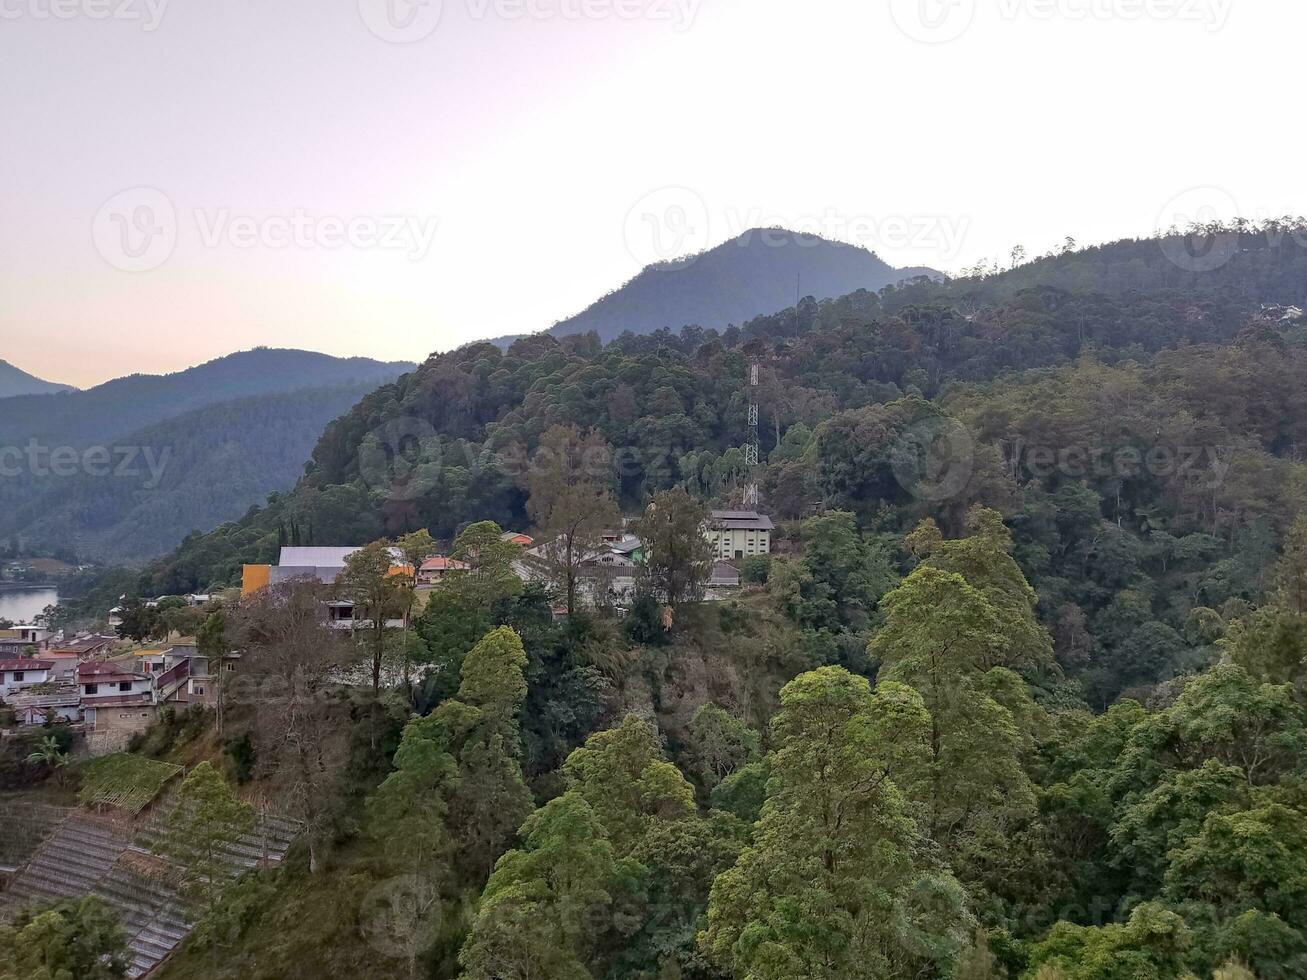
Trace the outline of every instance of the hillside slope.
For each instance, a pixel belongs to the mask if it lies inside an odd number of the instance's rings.
[[[376,385],[392,379],[413,366],[407,363],[386,363],[364,358],[338,358],[315,352],[261,348],[236,353],[169,375],[134,375],[109,381],[94,388],[57,395],[27,395],[8,400],[0,417],[0,443],[23,443],[32,438],[50,445],[86,446],[100,440],[120,436],[198,408],[238,398],[341,383],[371,380]]]
[[[276,490],[288,489],[303,472],[303,463],[326,425],[379,384],[391,381],[411,365],[338,358],[307,352],[263,349],[238,353],[173,375],[124,377],[90,390],[9,398],[0,414],[0,443],[23,448],[18,471],[0,482],[0,540],[21,541],[26,549],[104,561],[138,563],[175,547],[185,535],[236,518]]]
[[[21,370],[4,360],[0,360],[0,399],[25,395],[46,394],[72,390],[69,386],[46,381]]]
[[[821,500],[842,499],[859,511],[914,503],[891,471],[889,449],[897,432],[941,412],[938,402],[957,381],[990,382],[1006,374],[1067,365],[1096,352],[1106,359],[1140,358],[1194,344],[1229,345],[1266,302],[1296,302],[1307,281],[1307,253],[1293,240],[1251,236],[1236,260],[1218,272],[1199,276],[1177,269],[1157,242],[1131,242],[1047,259],[1004,275],[859,293],[755,319],[742,329],[631,336],[598,349],[584,337],[530,336],[503,351],[487,343],[432,357],[418,370],[374,392],[325,430],[299,486],[276,503],[192,541],[141,579],[142,592],[174,592],[236,579],[242,561],[269,561],[287,524],[312,529],[315,545],[349,544],[422,526],[447,538],[466,522],[486,518],[517,526],[526,521],[521,484],[500,454],[535,447],[546,424],[596,426],[623,457],[616,486],[624,506],[635,509],[656,489],[681,482],[709,498],[728,499],[741,479],[737,454],[747,434],[747,351],[763,358],[760,422],[764,459],[776,452],[767,503],[779,517],[807,513]],[[887,441],[848,462],[859,481],[832,473],[829,486],[816,486],[815,459],[796,464],[822,426],[831,433],[839,414],[877,406],[889,413],[865,432]],[[417,477],[397,493],[377,463],[396,440],[412,455],[405,468]],[[1043,284],[1070,269],[1083,286],[1073,291]],[[1232,431],[1245,428],[1237,403],[1219,407]],[[964,499],[951,501],[946,518],[956,520]],[[1116,282],[1121,268],[1131,270],[1129,286]],[[1020,290],[1007,288],[1013,276],[1026,280]],[[1287,443],[1277,440],[1265,448],[1279,454]],[[1285,368],[1297,372],[1305,364],[1295,357]]]
[[[115,442],[141,450],[129,460],[126,453],[113,455],[112,472],[102,476],[82,472],[71,478],[49,480],[22,505],[0,521],[0,529],[19,531],[30,548],[51,550],[72,548],[78,555],[102,561],[136,563],[167,551],[193,531],[204,531],[240,515],[273,492],[293,486],[324,427],[374,388],[371,380],[233,400],[204,407],[128,435]]]
[[[548,332],[557,337],[594,331],[605,343],[627,331],[644,335],[662,328],[677,330],[687,325],[719,329],[794,305],[796,295],[826,300],[862,289],[873,291],[921,275],[938,275],[927,269],[894,269],[867,249],[778,229],[753,229],[711,250],[690,258],[648,267],[623,286],[600,299],[580,313],[555,325]]]

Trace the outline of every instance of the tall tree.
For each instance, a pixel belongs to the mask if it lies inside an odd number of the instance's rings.
[[[99,896],[89,896],[78,900],[64,900],[49,906],[24,909],[12,923],[0,923],[0,980],[113,980],[126,976],[130,961],[126,938],[114,912]]]
[[[1003,622],[985,596],[957,574],[922,564],[882,601],[886,625],[872,637],[868,652],[882,664],[880,677],[908,685],[921,694],[930,721],[924,767],[902,776],[900,787],[924,805],[926,831],[942,846],[959,873],[968,859],[960,850],[967,846],[970,857],[980,859],[986,850],[1004,849],[1011,820],[1031,816],[1034,806],[1033,788],[1021,765],[1021,754],[1030,736],[1018,723],[1012,708],[1027,717],[1035,711],[1023,684],[1010,671],[989,666],[999,660],[1006,640]]]
[[[701,598],[705,584],[712,574],[713,552],[705,531],[709,513],[706,507],[680,487],[656,494],[633,530],[645,546],[647,576],[654,591],[674,607]]]
[[[528,661],[519,636],[509,627],[501,627],[487,634],[464,658],[458,697],[442,703],[431,716],[432,723],[442,734],[442,745],[458,762],[458,782],[451,788],[449,823],[460,848],[459,865],[478,882],[493,866],[533,807],[533,800],[522,776],[519,714],[527,693],[524,671]]]
[[[596,913],[611,902],[609,891],[616,869],[612,847],[590,805],[576,793],[564,793],[533,814],[520,829],[524,846],[501,857],[483,892],[472,927],[459,959],[464,971],[461,980],[590,980],[592,976],[585,964],[586,945]]]
[[[215,910],[230,881],[230,849],[253,827],[254,815],[250,804],[239,801],[211,763],[204,761],[197,766],[183,779],[176,803],[152,849],[170,861],[180,870],[180,894],[196,915],[209,915]]]
[[[356,621],[362,618],[371,625],[366,640],[372,663],[372,684],[374,697],[379,694],[387,637],[387,622],[403,610],[405,602],[402,573],[396,575],[395,560],[391,545],[386,540],[378,540],[349,555],[336,583],[341,596],[353,602]]]
[[[340,635],[326,623],[324,608],[325,590],[314,582],[298,582],[268,587],[243,603],[233,617],[232,640],[243,652],[240,668],[234,679],[231,700],[252,708],[257,775],[276,786],[288,812],[303,824],[302,835],[308,846],[311,872],[318,871],[324,838],[340,802],[337,787],[344,761],[338,739],[342,721],[338,703],[331,696],[333,676],[351,659]]]
[[[217,734],[221,737],[224,729],[226,670],[225,658],[232,651],[227,632],[228,616],[225,608],[219,607],[208,615],[196,634],[198,652],[208,659],[215,702]]]
[[[555,581],[564,594],[569,615],[575,612],[578,580],[583,564],[599,553],[602,532],[620,525],[621,516],[611,492],[612,474],[612,449],[597,430],[582,431],[578,426],[554,425],[541,436],[539,447],[531,462],[525,481],[529,496],[527,512],[539,530],[543,543],[542,551]]]
[[[447,577],[441,586],[461,599],[465,606],[472,609],[488,610],[501,600],[517,594],[521,591],[522,581],[515,567],[521,556],[521,547],[514,542],[501,540],[502,528],[493,521],[482,521],[468,525],[453,542],[452,557],[467,564],[467,570]]]
[[[878,705],[866,680],[837,667],[827,667],[796,677],[781,693],[781,709],[772,723],[776,749],[769,757],[768,795],[752,846],[743,851],[737,864],[714,883],[703,945],[721,969],[760,980],[833,980],[906,978],[946,972],[971,935],[961,889],[946,872],[932,866],[927,848],[891,775],[897,763],[885,753],[890,746],[921,745],[929,721],[920,697],[905,691],[889,705]]]

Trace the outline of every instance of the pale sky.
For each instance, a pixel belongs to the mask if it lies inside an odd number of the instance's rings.
[[[81,0],[0,0],[0,357],[42,377],[85,386],[132,371],[164,373],[255,344],[414,361],[477,338],[538,330],[581,309],[666,252],[714,245],[753,225],[786,224],[869,246],[895,265],[930,265],[952,272],[1022,244],[1034,255],[1073,235],[1081,244],[1151,233],[1165,215],[1206,209],[1254,217],[1307,211],[1297,92],[1307,4],[1274,0],[442,0]]]

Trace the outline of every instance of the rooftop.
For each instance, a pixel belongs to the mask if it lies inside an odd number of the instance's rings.
[[[715,510],[711,512],[710,524],[714,529],[729,530],[772,530],[775,526],[770,517],[755,511],[735,510]]]
[[[351,547],[281,547],[278,565],[282,567],[313,568],[336,567],[344,567],[347,557],[362,549],[356,546]]]
[[[81,664],[78,669],[79,678],[117,677],[148,680],[147,676],[120,664],[109,662],[103,662],[95,661]]]
[[[0,671],[49,670],[56,665],[50,661],[31,659],[13,659],[0,661]]]
[[[433,556],[422,563],[421,568],[422,571],[465,570],[470,566],[465,562],[442,556]]]

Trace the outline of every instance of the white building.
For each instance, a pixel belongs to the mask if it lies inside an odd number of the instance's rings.
[[[52,680],[51,673],[55,666],[53,662],[34,659],[15,659],[0,661],[0,697],[8,697],[37,684],[47,683]]]
[[[755,511],[712,511],[707,529],[707,533],[714,550],[714,558],[721,560],[741,559],[752,556],[769,554],[771,550],[771,534],[775,527],[771,518]]]

